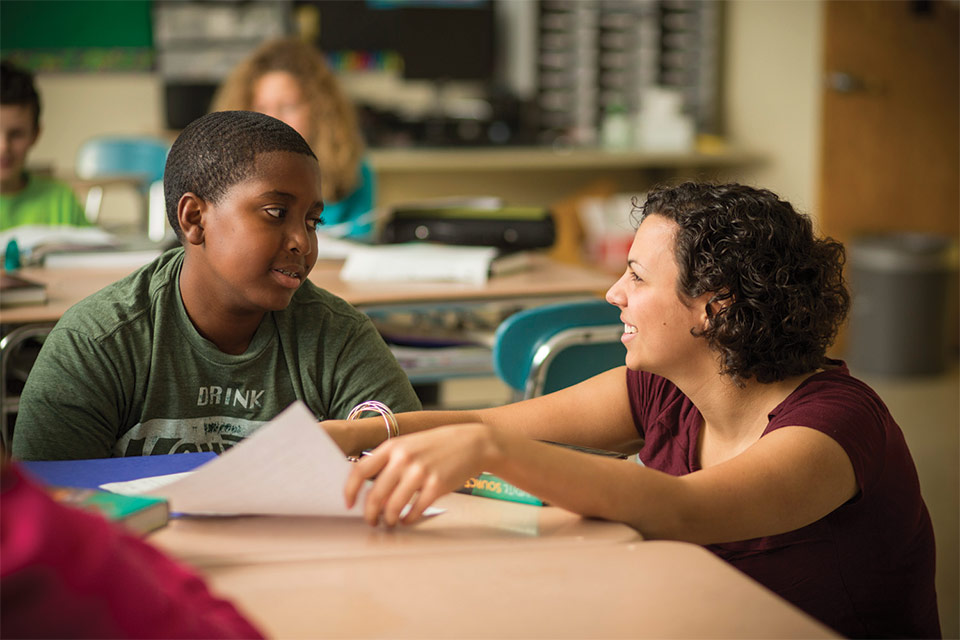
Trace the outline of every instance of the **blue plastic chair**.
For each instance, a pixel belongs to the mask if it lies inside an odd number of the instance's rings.
[[[162,210],[157,210],[156,199],[147,198],[152,187],[155,192],[162,187],[162,181],[169,145],[164,141],[156,138],[139,136],[103,136],[88,140],[79,148],[75,162],[75,172],[78,177],[88,180],[123,177],[134,179],[136,187],[143,198],[146,225],[151,237],[157,234],[163,235],[165,215]],[[103,190],[102,186],[94,186],[87,192],[86,205],[88,219],[95,223],[98,216]]]
[[[510,316],[499,325],[494,338],[493,361],[495,373],[524,399],[546,394],[572,385],[624,363],[626,351],[620,340],[623,330],[618,308],[600,299],[545,305],[524,310]]]
[[[162,140],[148,137],[130,136],[104,136],[91,139],[85,142],[78,151],[75,164],[75,171],[80,178],[89,179],[106,176],[142,176],[144,192],[153,181],[162,180],[169,145]]]

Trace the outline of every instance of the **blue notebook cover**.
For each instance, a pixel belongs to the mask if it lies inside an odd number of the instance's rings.
[[[21,468],[44,484],[62,487],[89,488],[98,488],[101,484],[190,471],[217,456],[215,452],[198,452],[148,456],[140,456],[79,460],[20,462]]]

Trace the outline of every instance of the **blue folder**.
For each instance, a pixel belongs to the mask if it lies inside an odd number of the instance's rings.
[[[105,483],[131,480],[147,477],[190,471],[216,457],[214,452],[189,453],[77,460],[20,462],[20,466],[30,475],[46,485],[85,488],[96,488]]]

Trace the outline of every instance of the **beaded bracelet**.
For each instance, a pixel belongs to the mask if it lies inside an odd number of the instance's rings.
[[[387,433],[387,440],[400,435],[398,423],[394,414],[387,406],[380,402],[376,401],[367,401],[357,405],[350,410],[346,420],[355,420],[363,413],[369,411],[376,412],[384,419]]]

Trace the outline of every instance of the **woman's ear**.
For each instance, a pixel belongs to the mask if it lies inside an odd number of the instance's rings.
[[[204,240],[203,218],[207,209],[207,202],[192,192],[187,192],[182,195],[178,203],[177,215],[182,234],[185,241],[194,245],[201,245]]]
[[[703,319],[703,329],[706,330],[709,326],[711,319],[724,313],[733,302],[733,297],[729,290],[725,289],[717,293],[707,294],[708,298],[704,308]]]

